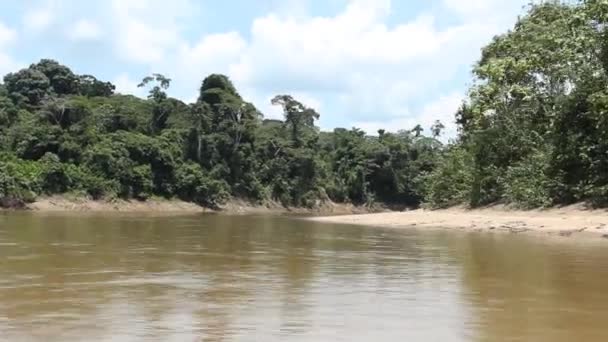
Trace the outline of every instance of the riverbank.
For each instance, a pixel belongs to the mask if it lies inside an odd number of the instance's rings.
[[[144,201],[115,199],[111,200],[93,200],[81,197],[61,196],[50,196],[48,197],[42,197],[31,203],[25,204],[24,210],[28,210],[44,212],[192,212],[203,212],[212,210],[200,206],[196,204],[178,200],[158,199],[151,199]]]
[[[34,202],[15,207],[14,210],[28,210],[42,212],[136,212],[147,213],[151,212],[168,213],[187,213],[220,212],[242,214],[253,213],[283,213],[329,215],[360,214],[387,210],[380,206],[371,208],[329,202],[322,204],[315,208],[302,208],[286,207],[276,202],[270,202],[263,205],[252,203],[248,201],[237,199],[230,200],[219,208],[213,209],[201,206],[197,204],[176,199],[152,198],[144,201],[116,199],[108,200],[94,200],[82,197],[65,195],[57,195],[37,198]]]
[[[499,207],[471,210],[460,208],[456,208],[440,210],[418,210],[369,214],[320,217],[311,218],[311,220],[322,222],[397,228],[436,229],[451,229],[467,231],[485,232],[528,233],[563,236],[567,237],[581,235],[608,238],[608,210],[587,210],[579,206],[544,210],[518,211]]]

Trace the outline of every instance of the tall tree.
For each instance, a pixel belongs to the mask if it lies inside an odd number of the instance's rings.
[[[260,197],[260,190],[257,186],[257,163],[255,159],[255,134],[260,121],[261,115],[253,105],[243,100],[228,77],[220,74],[212,74],[204,79],[201,86],[199,98],[195,106],[196,110],[193,119],[195,124],[190,134],[196,142],[197,155],[206,155],[206,160],[200,160],[205,167],[222,176],[231,185],[234,192],[242,196]]]
[[[274,105],[280,105],[283,109],[285,120],[285,125],[291,132],[291,137],[294,147],[300,147],[307,140],[307,136],[315,132],[315,120],[319,119],[319,114],[313,109],[307,107],[289,95],[277,95],[270,101]]]
[[[153,82],[157,83],[150,89],[148,97],[154,103],[150,125],[151,132],[157,133],[166,128],[166,124],[172,111],[172,106],[165,91],[170,87],[171,79],[168,78],[161,74],[156,73],[142,79],[142,80],[138,87],[144,87]]]
[[[44,97],[48,96],[52,90],[50,81],[44,73],[38,70],[30,68],[26,68],[14,73],[9,73],[4,77],[4,81],[8,94],[16,104],[35,106],[39,105]]]
[[[431,131],[434,138],[436,138],[440,136],[445,128],[444,124],[439,120],[436,120],[432,126],[431,127]]]
[[[92,75],[81,75],[78,79],[78,93],[90,97],[94,97],[98,96],[107,97],[111,96],[115,90],[115,85],[109,82],[100,81]]]
[[[30,69],[37,70],[43,73],[48,78],[54,93],[58,95],[63,95],[78,94],[78,76],[73,73],[69,67],[59,64],[57,61],[49,59],[42,59],[38,63],[30,65]]]
[[[422,133],[424,130],[420,124],[418,124],[410,131],[414,133],[415,133],[415,137],[420,137]]]

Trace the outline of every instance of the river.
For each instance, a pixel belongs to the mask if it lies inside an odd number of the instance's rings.
[[[444,231],[397,230],[316,223],[295,218],[266,215],[234,216],[214,214],[176,216],[151,216],[116,214],[47,214],[20,212],[0,212],[0,341],[384,341],[608,341],[608,246],[606,241],[579,243],[528,236]]]

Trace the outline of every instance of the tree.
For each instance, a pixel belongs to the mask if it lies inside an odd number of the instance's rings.
[[[9,73],[4,78],[4,82],[8,93],[15,103],[24,105],[35,106],[39,105],[43,98],[51,93],[51,83],[47,76],[39,70],[30,68],[26,69],[22,69],[16,73]]]
[[[103,97],[108,97],[112,95],[115,91],[115,87],[112,83],[99,81],[98,79],[93,76],[89,75],[80,75],[78,81],[78,93],[85,96],[90,97],[94,97],[98,96]]]
[[[112,95],[115,88],[111,83],[98,81],[95,77],[88,75],[79,76],[75,74],[67,67],[51,59],[42,59],[37,63],[31,64],[27,69],[23,69],[17,72],[6,75],[4,79],[9,95],[13,98],[16,103],[23,103],[32,106],[38,106],[43,98],[53,95],[60,97],[81,94],[87,96],[108,96]]]
[[[209,170],[214,172],[231,186],[233,193],[246,197],[260,198],[262,192],[257,185],[259,182],[257,178],[257,162],[255,158],[255,134],[260,122],[261,115],[255,107],[242,99],[227,76],[218,74],[212,74],[203,80],[198,101],[192,108],[190,135],[196,147],[194,154],[199,162]],[[204,161],[202,155],[206,156]]]
[[[141,87],[150,87],[148,99],[114,93],[114,86],[89,75],[76,75],[67,67],[47,58],[6,76],[0,88],[0,202],[3,198],[31,198],[38,193],[83,190],[96,197],[103,193],[143,199],[150,195],[176,196],[214,207],[229,196],[260,200],[276,200],[287,206],[315,206],[327,200],[366,204],[376,201],[416,207],[424,201],[433,207],[466,204],[473,206],[502,202],[528,208],[584,201],[596,206],[608,206],[608,14],[608,2],[600,0],[534,2],[508,31],[493,38],[483,49],[472,70],[473,82],[455,117],[459,135],[446,146],[437,140],[446,128],[440,121],[435,121],[427,138],[421,125],[394,134],[380,129],[377,136],[369,136],[357,129],[336,129],[332,132],[322,132],[315,126],[320,114],[288,95],[277,95],[270,103],[283,107],[284,120],[262,120],[262,114],[241,96],[227,75],[211,74],[202,81],[197,102],[189,105],[167,95],[171,80],[157,73],[142,79]]]
[[[90,111],[86,104],[77,98],[65,98],[50,97],[43,99],[39,113],[52,124],[57,125],[64,129],[66,129],[90,115]]]
[[[190,113],[189,120],[190,124],[189,137],[189,157],[200,164],[203,164],[203,151],[205,134],[210,131],[211,119],[210,109],[209,105],[202,103],[198,103],[190,105]]]
[[[438,138],[442,133],[442,132],[445,128],[445,127],[441,121],[438,120],[437,119],[431,127],[431,131],[434,138]]]
[[[424,130],[420,124],[418,124],[410,131],[414,133],[415,133],[415,137],[419,137]]]
[[[306,139],[306,136],[315,131],[314,121],[319,119],[319,114],[313,109],[307,107],[289,95],[277,95],[270,101],[274,105],[279,105],[283,108],[285,119],[285,125],[291,132],[291,137],[294,147],[300,147]]]
[[[2,85],[0,85],[0,132],[3,127],[7,127],[16,121],[18,113],[18,108],[14,105],[13,101],[9,97],[6,88]]]
[[[41,59],[38,63],[30,65],[30,69],[40,71],[49,79],[51,88],[52,88],[54,93],[58,95],[78,94],[78,77],[67,67],[51,59]]]
[[[157,83],[149,91],[148,99],[152,100],[154,104],[150,124],[150,128],[153,133],[157,133],[166,128],[166,124],[172,111],[172,106],[165,91],[170,87],[171,79],[165,77],[164,75],[155,73],[142,79],[142,80],[138,87],[144,87],[153,82]]]

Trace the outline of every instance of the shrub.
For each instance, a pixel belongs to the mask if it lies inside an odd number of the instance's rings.
[[[73,184],[66,170],[66,164],[62,164],[58,156],[52,153],[47,152],[39,161],[43,169],[40,177],[42,189],[46,194],[63,193],[71,189]]]
[[[114,180],[105,179],[95,174],[90,170],[82,166],[78,166],[71,164],[67,164],[66,171],[68,177],[71,181],[71,190],[78,190],[83,191],[93,199],[100,199],[104,197],[112,197],[117,195],[120,187],[120,183]]]
[[[504,177],[501,181],[503,190],[504,188],[503,198],[506,202],[511,203],[523,209],[528,209],[542,207],[547,207],[553,203],[550,196],[551,180],[547,175],[547,171],[549,166],[549,153],[538,151],[528,156],[518,163],[509,167]]]
[[[149,165],[140,165],[133,168],[129,183],[130,187],[130,192],[131,196],[141,200],[149,198],[151,196],[153,188],[153,182],[152,173],[151,169]]]
[[[437,166],[431,173],[423,177],[422,186],[424,192],[425,204],[434,208],[443,208],[455,205],[469,202],[471,197],[471,191],[473,180],[472,174],[473,162],[472,156],[465,150],[461,148],[454,148],[441,157]]]
[[[199,204],[214,207],[224,203],[229,198],[229,185],[224,181],[210,178],[198,164],[190,162],[181,165],[176,171],[175,177],[176,179],[176,187],[178,196],[183,200],[192,201]]]
[[[302,195],[300,199],[300,205],[307,208],[312,208],[317,207],[320,201],[318,192],[311,190]]]
[[[0,154],[0,206],[19,206],[34,200],[36,195],[41,189],[39,180],[42,172],[42,168],[38,162],[28,161],[18,159],[11,155],[4,154]]]

